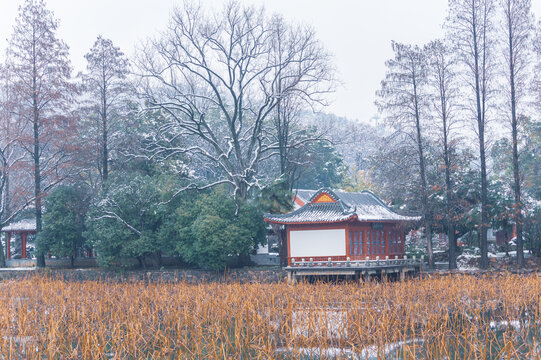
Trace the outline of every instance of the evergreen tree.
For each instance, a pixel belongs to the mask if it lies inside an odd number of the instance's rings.
[[[74,264],[74,259],[79,251],[85,248],[85,240],[83,236],[85,225],[85,218],[89,203],[89,193],[85,185],[81,184],[74,185],[61,185],[48,195],[46,202],[46,210],[43,217],[44,224],[38,245],[38,252],[44,253],[49,252],[53,255],[60,257],[69,257],[72,268]]]
[[[250,201],[241,201],[238,205],[234,200],[223,188],[218,188],[209,194],[201,194],[196,200],[183,203],[177,211],[177,228],[179,236],[177,249],[185,261],[196,264],[201,267],[221,270],[225,268],[231,260],[248,255],[257,245],[263,243],[266,232],[261,213],[255,204]]]
[[[121,120],[126,117],[129,111],[128,98],[129,84],[127,80],[128,70],[128,61],[119,48],[114,46],[112,41],[99,36],[90,50],[85,56],[87,63],[87,72],[81,75],[87,100],[85,114],[91,120],[90,126],[97,145],[96,153],[98,161],[98,169],[101,175],[102,185],[108,180],[110,155],[116,144],[111,142],[116,138],[121,127]]]

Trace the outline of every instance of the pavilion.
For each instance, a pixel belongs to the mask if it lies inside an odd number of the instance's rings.
[[[371,191],[351,192],[334,191],[324,188],[317,191],[305,190],[298,190],[294,199],[297,209],[289,213],[276,215],[264,214],[264,220],[269,223],[282,226],[287,234],[284,251],[288,270],[294,275],[339,274],[352,275],[415,270],[421,265],[413,259],[405,259],[405,229],[421,219],[419,216],[407,216],[396,213]]]
[[[35,219],[26,219],[13,223],[11,223],[0,231],[6,233],[7,237],[6,242],[6,258],[7,260],[11,259],[11,239],[13,238],[17,241],[18,237],[20,239],[21,259],[27,259],[27,242],[30,236],[35,236],[36,232],[36,223]]]

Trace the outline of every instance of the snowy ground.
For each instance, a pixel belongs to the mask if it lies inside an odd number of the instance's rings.
[[[457,257],[457,266],[458,270],[463,271],[470,271],[479,270],[478,264],[480,256],[471,254],[462,254]],[[488,256],[492,265],[498,267],[502,267],[510,262],[512,262],[516,259],[517,251],[509,251],[507,256],[506,252],[490,253],[489,251]],[[524,254],[525,259],[530,258],[531,254],[525,249]]]
[[[279,348],[275,351],[280,354],[297,354],[305,357],[317,359],[322,358],[327,358],[331,359],[336,358],[342,358],[364,360],[375,360],[381,358],[381,356],[386,356],[399,349],[406,344],[421,343],[425,341],[422,339],[413,339],[411,340],[390,343],[378,348],[378,346],[374,345],[356,351],[351,349],[333,347],[325,348],[300,348],[296,349],[286,348]]]

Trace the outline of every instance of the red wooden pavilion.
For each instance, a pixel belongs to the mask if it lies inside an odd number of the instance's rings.
[[[21,258],[26,260],[27,254],[26,248],[28,236],[36,234],[36,223],[35,219],[26,219],[13,223],[12,223],[2,229],[1,231],[7,234],[6,247],[6,259],[10,260],[11,256],[11,239],[12,237],[16,238],[16,235],[19,235],[21,240]]]
[[[263,219],[270,223],[284,225],[287,233],[287,263],[289,267],[295,262],[309,260],[313,262],[337,262],[361,260],[366,261],[384,259],[404,259],[404,223],[416,222],[421,218],[401,215],[393,211],[378,197],[374,193],[367,191],[349,193],[327,189],[321,189],[318,191],[298,190],[294,201],[300,208],[289,213],[277,215],[265,214]]]

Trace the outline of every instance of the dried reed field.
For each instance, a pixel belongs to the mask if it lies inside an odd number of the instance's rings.
[[[330,358],[387,359],[540,359],[541,278],[536,276],[518,276],[509,274],[497,277],[477,277],[461,275],[395,282],[294,284],[231,284],[209,283],[202,284],[130,282],[126,283],[66,282],[36,276],[18,281],[1,282],[0,315],[0,351],[3,359],[322,359]]]

